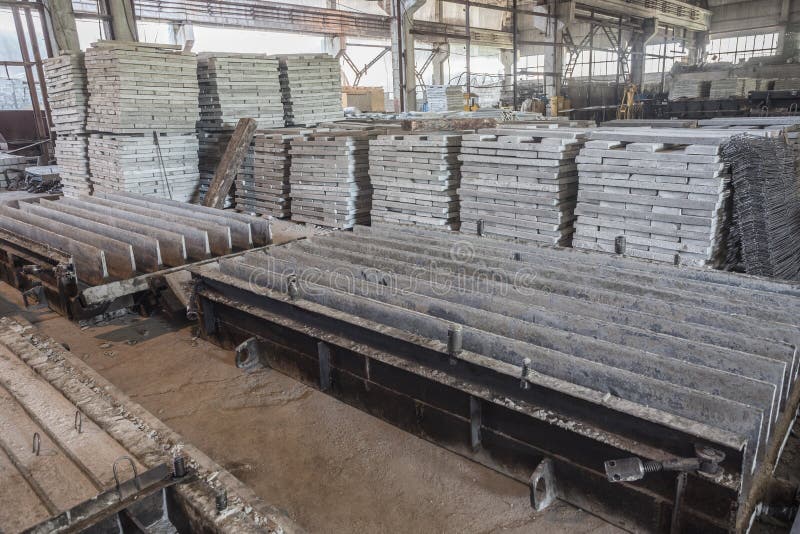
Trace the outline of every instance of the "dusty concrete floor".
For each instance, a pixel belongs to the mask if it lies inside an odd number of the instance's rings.
[[[281,508],[311,532],[431,532],[444,533],[617,532],[615,528],[592,516],[560,501],[543,514],[531,513],[527,488],[496,473],[413,436],[269,369],[245,375],[234,366],[232,354],[194,337],[191,325],[176,326],[156,317],[146,319],[131,315],[101,326],[82,328],[46,309],[22,311],[20,293],[3,283],[0,287],[0,315],[19,315],[36,324],[44,333],[64,343],[110,381],[254,489],[263,499]]]

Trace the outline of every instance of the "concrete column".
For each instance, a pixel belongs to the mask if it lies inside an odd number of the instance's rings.
[[[337,36],[326,37],[323,42],[323,52],[324,52],[333,56],[339,58],[346,49],[346,36],[337,35]]]
[[[391,40],[395,103],[396,111],[416,111],[416,80],[414,47],[415,41],[412,31],[414,13],[424,4],[426,0],[400,0],[393,5],[393,15]],[[399,109],[399,102],[401,93],[404,101],[403,110]],[[398,13],[398,3],[400,12]],[[398,29],[398,19],[400,23]]]
[[[431,63],[432,71],[432,81],[433,85],[445,85],[449,81],[445,78],[444,63],[448,60],[450,53],[450,47],[449,43],[437,43],[438,51],[435,53]]]
[[[504,70],[503,84],[506,90],[511,90],[513,83],[514,52],[513,50],[501,49],[499,58]]]
[[[170,43],[183,46],[188,52],[192,49],[195,39],[192,23],[186,22],[181,23],[174,23],[170,25]]]
[[[110,17],[110,26],[114,40],[127,41],[138,41],[138,37],[133,6],[130,0],[107,0],[108,14]]]
[[[644,81],[646,53],[646,46],[658,32],[656,19],[646,19],[643,24],[640,32],[635,32],[631,38],[630,69],[631,77],[631,81],[641,89]]]
[[[44,10],[45,16],[44,22],[48,25],[48,31],[52,39],[51,46],[55,54],[59,51],[70,52],[80,51],[80,43],[77,31],[74,12],[71,0],[44,0],[44,5],[49,8]]]
[[[545,47],[544,60],[544,71],[547,77],[546,79],[547,83],[545,89],[547,97],[556,96],[560,93],[563,74],[563,59],[564,53],[562,45],[562,33],[558,30],[553,41],[553,46]],[[551,18],[552,22],[547,22],[553,32],[556,32],[557,23]]]

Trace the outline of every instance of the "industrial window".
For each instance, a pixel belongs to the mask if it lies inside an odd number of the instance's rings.
[[[663,42],[659,44],[647,45],[645,52],[646,56],[645,61],[645,73],[651,73],[670,72],[675,62],[683,58],[687,57],[688,53],[682,42]]]
[[[590,51],[581,51],[578,57],[571,77],[588,77],[591,71],[591,76],[599,76],[616,75],[618,70],[617,59],[618,55],[616,51],[595,50],[590,53]]]
[[[713,62],[730,62],[734,64],[752,57],[758,57],[776,55],[777,51],[779,34],[777,33],[764,34],[714,39],[710,40],[706,49],[708,61]]]
[[[545,54],[539,54],[541,55],[524,56],[520,57],[518,63],[518,72],[521,74],[526,74],[531,75],[542,74],[544,71]]]

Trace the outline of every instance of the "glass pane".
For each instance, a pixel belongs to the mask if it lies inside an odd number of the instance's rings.
[[[83,50],[87,49],[91,44],[104,38],[104,32],[102,28],[102,24],[99,19],[78,19],[76,22],[80,45]]]

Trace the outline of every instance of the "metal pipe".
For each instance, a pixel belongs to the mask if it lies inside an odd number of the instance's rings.
[[[471,71],[470,67],[471,51],[471,38],[470,15],[470,0],[466,0],[465,7],[465,19],[466,41],[466,78],[467,76],[466,85],[466,101],[469,102],[471,89]]]
[[[512,47],[513,59],[513,92],[512,105],[514,110],[517,110],[518,104],[517,100],[518,90],[518,41],[517,43],[518,35],[518,23],[517,0],[513,0],[512,25],[512,37],[513,43]]]

